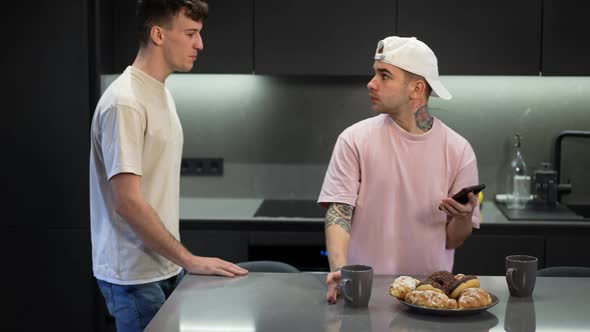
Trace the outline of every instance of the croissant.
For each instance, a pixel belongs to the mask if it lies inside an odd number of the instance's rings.
[[[491,304],[492,300],[488,292],[481,288],[465,288],[460,294],[458,300],[458,305],[459,309],[464,309],[485,307]]]
[[[409,276],[401,276],[396,278],[392,284],[391,284],[389,289],[390,295],[396,297],[400,299],[404,299],[407,294],[412,291],[415,290],[416,286],[420,281],[419,280]]]
[[[404,300],[409,303],[417,305],[431,308],[444,309],[457,309],[458,304],[456,300],[450,298],[443,293],[431,290],[423,290],[425,291],[414,290],[407,294]]]

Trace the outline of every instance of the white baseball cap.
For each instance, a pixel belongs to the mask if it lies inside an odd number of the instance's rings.
[[[433,51],[424,43],[418,40],[414,37],[405,37],[391,36],[379,41],[375,55],[375,59],[395,66],[420,76],[424,77],[432,89],[431,96],[435,97],[439,97],[445,100],[450,100],[452,96],[439,79],[437,59]]]

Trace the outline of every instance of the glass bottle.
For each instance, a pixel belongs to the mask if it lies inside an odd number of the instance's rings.
[[[510,175],[511,179],[511,188],[508,203],[508,208],[513,209],[524,209],[530,198],[530,177],[527,173],[526,166],[521,150],[521,140],[519,134],[515,134],[514,139],[515,154],[511,162],[511,171]]]

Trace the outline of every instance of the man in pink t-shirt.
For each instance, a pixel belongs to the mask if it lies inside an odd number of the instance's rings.
[[[430,96],[451,100],[451,95],[439,80],[437,58],[427,45],[413,37],[409,38],[393,36],[379,41],[376,52],[374,66],[375,74],[368,86],[372,107],[379,115],[359,122],[345,129],[337,139],[318,202],[328,208],[325,227],[327,248],[331,272],[327,276],[328,290],[327,299],[333,303],[337,298],[337,286],[341,276],[340,268],[345,265],[360,264],[372,266],[376,274],[400,274],[422,276],[441,270],[452,271],[454,252],[479,224],[478,198],[470,192],[468,203],[463,205],[449,197],[464,187],[478,184],[478,174],[476,156],[470,144],[461,136],[429,113],[427,103]]]

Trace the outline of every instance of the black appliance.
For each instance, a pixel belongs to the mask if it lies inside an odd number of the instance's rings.
[[[255,217],[279,217],[302,218],[324,218],[326,214],[327,210],[318,205],[316,200],[295,200],[287,199],[283,200],[277,199],[265,199],[254,214]]]
[[[552,169],[550,163],[542,163],[540,168],[534,171],[531,192],[534,196],[533,201],[529,203],[525,209],[520,210],[512,209],[508,209],[505,204],[501,203],[496,204],[502,213],[510,220],[538,220],[557,221],[561,220],[582,221],[590,221],[590,203],[586,204],[577,203],[573,204],[564,203],[562,199],[564,195],[576,190],[576,184],[568,183],[560,183],[563,179],[560,173],[562,166],[562,144],[564,140],[569,137],[584,138],[590,138],[590,131],[566,130],[559,133],[554,142],[554,164],[555,169]]]
[[[560,184],[559,182],[558,171],[551,169],[551,164],[547,162],[543,162],[540,169],[535,170],[532,183],[532,192],[534,196],[533,204],[542,206],[551,207],[557,206],[558,200],[558,194],[562,192],[566,193],[571,191],[571,184]]]

